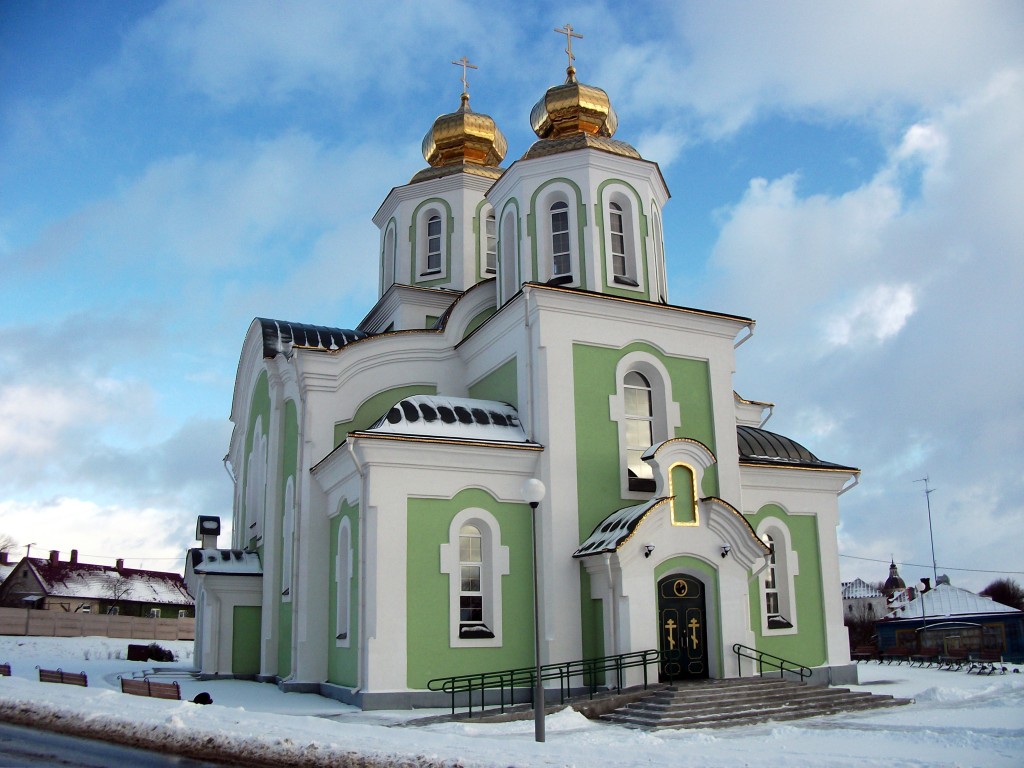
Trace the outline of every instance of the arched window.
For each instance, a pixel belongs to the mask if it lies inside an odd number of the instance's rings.
[[[612,202],[609,206],[609,226],[611,238],[611,250],[613,269],[613,276],[618,277],[626,277],[626,250],[622,208],[618,203]]]
[[[630,490],[645,491],[654,491],[653,473],[651,467],[641,458],[643,454],[654,442],[654,421],[651,384],[645,377],[636,371],[629,371],[623,379],[623,392],[625,400],[627,470]]]
[[[427,221],[426,266],[426,273],[431,273],[441,271],[441,243],[442,239],[441,216],[434,214]]]
[[[291,602],[292,573],[294,544],[294,526],[295,508],[294,478],[290,475],[286,482],[282,531],[281,576],[281,592],[284,602]]]
[[[263,536],[264,517],[266,512],[267,463],[268,455],[268,440],[263,431],[262,417],[258,417],[253,428],[252,447],[247,461],[246,478],[245,510],[246,528],[240,538],[241,548],[248,548],[254,541],[258,542]]]
[[[382,256],[383,274],[383,290],[387,290],[395,281],[396,270],[395,237],[395,230],[394,226],[389,226],[385,234]]]
[[[677,428],[681,426],[680,406],[673,398],[671,376],[659,358],[645,350],[626,353],[616,365],[616,392],[609,397],[609,416],[618,426],[621,493],[624,498],[644,498],[655,489],[656,484],[651,466],[641,458],[647,449],[675,436]]]
[[[483,636],[494,636],[483,623],[483,598],[481,588],[482,550],[482,535],[476,526],[467,524],[461,527],[459,540],[460,562],[460,638],[471,632],[481,632]]]
[[[796,632],[797,621],[794,577],[798,574],[797,553],[791,549],[788,530],[782,521],[776,518],[766,518],[758,528],[761,539],[770,549],[766,567],[761,576],[762,622],[763,632],[771,634],[791,634]]]
[[[440,570],[449,576],[450,616],[450,647],[499,647],[502,643],[502,577],[509,573],[509,549],[500,545],[500,531],[497,521],[491,513],[479,508],[470,508],[457,513],[449,526],[449,540],[440,546]]]
[[[487,215],[485,219],[485,243],[483,272],[486,274],[495,274],[497,266],[497,231],[495,214],[492,209]]]
[[[353,564],[351,537],[351,530],[349,518],[345,517],[341,520],[339,528],[337,556],[335,571],[335,576],[337,593],[336,616],[336,645],[346,647],[350,645],[351,609],[350,611]]]
[[[517,293],[519,287],[518,278],[518,249],[516,219],[514,212],[510,210],[503,214],[500,245],[501,252],[500,275],[501,299],[504,303]]]
[[[550,206],[550,219],[552,246],[552,277],[556,278],[571,274],[571,256],[568,205],[563,201],[557,201]]]

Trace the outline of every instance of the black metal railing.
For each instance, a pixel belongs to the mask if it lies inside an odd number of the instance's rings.
[[[765,665],[773,669],[778,669],[782,678],[788,672],[799,676],[801,681],[812,675],[811,669],[805,666],[778,656],[737,643],[733,645],[733,651],[737,656],[738,676],[742,676],[741,658],[748,658],[757,662],[759,672],[763,677]]]
[[[452,715],[458,706],[467,707],[469,717],[473,715],[474,705],[482,713],[487,705],[487,693],[493,691],[491,704],[504,712],[506,706],[514,705],[516,691],[520,691],[520,701],[531,700],[525,694],[532,691],[535,683],[536,667],[530,667],[492,672],[451,676],[432,679],[426,684],[429,690],[450,693]],[[572,682],[576,680],[588,689],[589,697],[593,698],[599,686],[622,690],[625,669],[642,668],[644,689],[648,684],[648,667],[661,661],[661,653],[657,650],[646,650],[597,658],[543,665],[540,669],[541,681],[558,681],[560,702],[564,703],[572,688]],[[463,699],[463,704],[456,703],[461,694]]]

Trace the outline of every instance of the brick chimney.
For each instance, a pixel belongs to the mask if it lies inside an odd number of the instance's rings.
[[[72,549],[70,555],[70,564],[74,565],[78,565],[78,549]]]
[[[4,551],[0,551],[0,565],[10,565],[8,553],[5,549]]]
[[[123,572],[124,568],[124,562],[123,558],[118,558],[115,565],[116,569],[119,573]]]
[[[49,561],[50,565],[55,567],[59,562],[59,550],[50,550]]]

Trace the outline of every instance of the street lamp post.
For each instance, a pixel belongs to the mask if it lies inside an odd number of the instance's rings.
[[[545,742],[544,686],[541,677],[541,644],[540,599],[538,580],[539,566],[539,557],[537,531],[538,527],[537,508],[547,489],[539,479],[532,478],[523,483],[522,496],[532,509],[533,576],[534,632],[535,657],[534,686],[533,699],[535,719],[535,742]]]

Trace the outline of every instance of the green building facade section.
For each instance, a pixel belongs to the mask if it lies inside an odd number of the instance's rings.
[[[651,585],[651,591],[656,590],[658,582],[664,577],[678,573],[694,576],[704,583],[706,620],[708,624],[707,644],[709,648],[722,648],[722,635],[721,622],[722,612],[718,571],[711,564],[692,556],[681,555],[669,559],[661,563],[655,568],[654,581]],[[710,670],[712,678],[724,678],[724,657],[720,654],[714,661],[716,668]],[[661,637],[660,628],[656,636]],[[710,620],[713,615],[714,621]]]
[[[778,505],[770,504],[763,507],[754,515],[744,515],[755,529],[767,517],[775,517],[788,527],[792,549],[797,553],[800,573],[793,580],[796,608],[796,634],[765,634],[761,618],[761,605],[764,574],[751,583],[751,623],[756,639],[755,644],[758,649],[807,666],[816,666],[827,662],[827,644],[817,519],[814,515],[791,515]]]
[[[232,622],[232,674],[239,675],[257,675],[260,670],[260,649],[259,645],[262,609],[258,606],[234,606],[233,611]]]
[[[360,570],[358,566],[360,554],[358,549],[359,537],[358,505],[342,502],[339,514],[330,520],[330,549],[332,576],[329,586],[328,657],[328,681],[334,684],[352,687],[357,686],[359,641],[358,610],[359,579]],[[337,573],[338,553],[341,526],[344,519],[348,519],[349,525],[352,559],[352,576],[349,586],[349,604],[348,647],[338,646],[336,633],[339,605],[339,582],[344,582]]]
[[[405,398],[417,395],[437,395],[437,389],[435,385],[410,385],[385,390],[370,397],[358,407],[352,420],[334,423],[334,448],[345,441],[349,432],[367,429],[376,421],[387,413],[396,403]]]
[[[714,430],[709,371],[705,361],[668,356],[646,343],[636,342],[618,350],[581,344],[573,345],[573,362],[579,525],[580,542],[584,541],[602,520],[615,510],[638,503],[635,499],[620,498],[623,464],[619,452],[618,424],[610,417],[609,400],[618,390],[616,368],[622,357],[637,351],[646,352],[659,360],[671,378],[672,397],[680,408],[680,425],[673,436],[692,438],[715,450]],[[600,610],[585,600],[582,609],[583,645],[586,653],[600,655],[603,638]],[[713,466],[705,473],[702,491],[705,495],[718,495],[717,475]],[[584,570],[581,574],[582,595],[590,595],[589,578]]]
[[[280,517],[278,530],[282,532],[277,541],[276,563],[284,563],[284,533],[285,500],[288,478],[294,478],[293,485],[297,490],[298,442],[299,427],[297,409],[294,401],[289,399],[285,401],[281,450],[282,481],[280,485]],[[283,570],[279,567],[276,594],[279,602],[277,626],[278,644],[278,665],[277,674],[281,677],[287,677],[291,671],[291,642],[292,604],[284,598]]]
[[[241,497],[241,520],[243,524],[247,519],[248,511],[246,507],[246,501],[249,497],[248,493],[249,473],[249,460],[256,437],[256,431],[257,419],[261,422],[261,436],[265,437],[269,434],[271,405],[269,390],[269,381],[266,371],[262,371],[259,375],[253,389],[248,420],[248,430],[245,444],[243,470],[243,491]],[[247,549],[255,550],[258,543],[255,536],[245,543]]]
[[[487,307],[472,318],[468,324],[462,340],[468,337],[487,320],[496,313],[497,309],[496,307]]]
[[[468,394],[470,398],[504,402],[518,408],[517,358],[511,358],[468,388]]]
[[[430,679],[443,676],[478,673],[530,666],[534,661],[533,636],[531,508],[525,504],[499,502],[482,489],[465,489],[449,500],[410,498],[408,504],[407,529],[407,627],[406,634],[408,687],[422,690]],[[459,578],[459,574],[448,574],[440,572],[440,545],[449,542],[449,530],[455,514],[468,508],[482,508],[494,516],[500,528],[500,545],[509,548],[509,574],[501,577],[503,638],[501,647],[450,647],[449,578]]]

